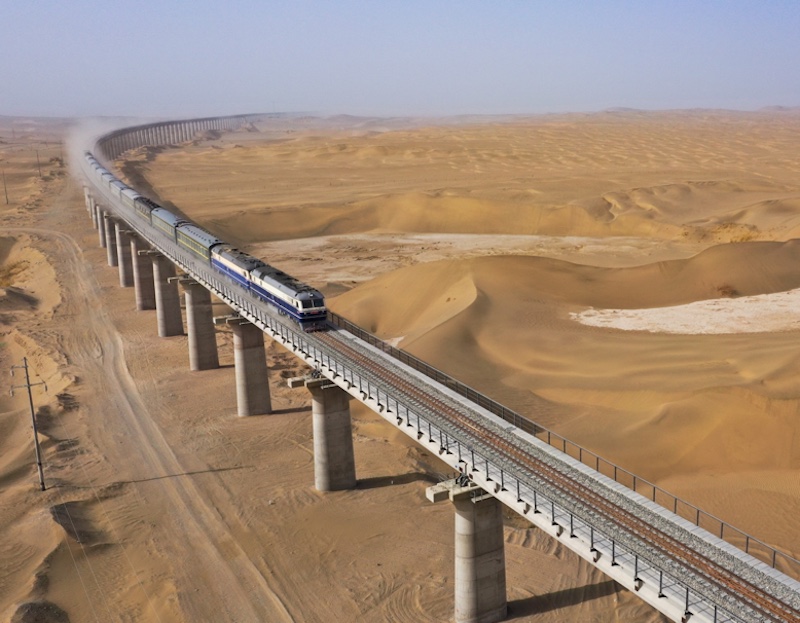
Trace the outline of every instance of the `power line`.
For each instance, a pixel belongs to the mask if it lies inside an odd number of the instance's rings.
[[[27,389],[34,435],[34,441],[39,479],[41,490],[45,492],[41,451],[38,437],[38,433],[31,388],[38,385],[43,385],[46,392],[47,386],[45,381],[31,383],[27,357],[23,357],[23,364],[11,366],[11,375],[14,376],[14,369],[23,369],[25,373],[25,384],[13,385],[10,392],[13,397],[15,389]],[[65,513],[83,553],[87,565],[102,595],[102,590],[96,574],[83,544],[78,536],[78,531],[68,505],[60,491],[58,493],[61,500],[61,507]],[[99,621],[95,608],[82,574],[79,569],[77,560],[71,548],[67,545],[70,556],[95,619]],[[104,596],[103,601],[107,611],[111,612]],[[69,531],[64,527],[66,541]],[[59,490],[57,485],[54,490]]]
[[[15,365],[10,368],[11,376],[14,376],[14,369],[24,369],[25,373],[25,383],[12,386],[10,393],[13,397],[15,389],[26,388],[28,393],[34,440],[36,460],[41,491],[45,491],[45,487],[41,457],[41,453],[34,407],[31,388],[38,385],[43,385],[46,392],[47,390],[46,382],[42,381],[35,383],[30,382],[27,357],[23,357],[23,365]]]

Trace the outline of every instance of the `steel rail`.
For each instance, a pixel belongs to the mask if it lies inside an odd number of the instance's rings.
[[[705,556],[693,550],[676,538],[653,526],[649,522],[603,497],[588,487],[534,456],[527,450],[513,444],[476,420],[466,418],[451,406],[403,379],[377,361],[366,356],[347,345],[333,340],[331,336],[322,334],[319,338],[337,350],[347,349],[349,358],[372,370],[382,379],[397,389],[416,398],[415,402],[425,405],[466,433],[476,435],[495,451],[499,452],[512,462],[535,471],[537,476],[546,480],[563,494],[569,495],[584,505],[590,504],[593,511],[603,513],[607,519],[621,526],[644,541],[658,545],[661,550],[693,573],[699,573],[740,601],[746,596],[748,605],[753,606],[772,622],[800,623],[800,611],[794,608]]]

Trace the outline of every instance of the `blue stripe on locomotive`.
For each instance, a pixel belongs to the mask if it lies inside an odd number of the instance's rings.
[[[292,318],[301,323],[324,320],[327,316],[326,312],[314,311],[304,313],[294,306],[270,293],[251,280],[250,285],[250,290],[264,300],[274,305],[279,308]]]
[[[217,258],[212,255],[212,266],[220,272],[231,278],[236,282],[248,289],[251,289],[251,283],[248,279],[221,262]]]
[[[251,291],[258,295],[262,299],[271,303],[285,312],[294,319],[300,321],[302,318],[298,313],[298,309],[267,291],[256,283],[251,280],[250,285]]]

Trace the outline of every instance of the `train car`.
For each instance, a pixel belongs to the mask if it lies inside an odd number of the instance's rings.
[[[99,176],[100,176],[100,180],[105,188],[111,190],[111,184],[116,180],[115,176],[106,170],[104,168],[102,171],[98,170]]]
[[[151,210],[151,225],[163,233],[175,242],[176,236],[177,227],[187,222],[167,210],[161,207]]]
[[[156,209],[160,208],[161,206],[148,198],[140,195],[134,200],[133,210],[134,209],[136,215],[146,220],[147,222],[152,224],[151,219],[151,213]]]
[[[91,168],[95,170],[101,167],[99,163],[90,152],[85,152],[84,157],[87,162]]]
[[[305,330],[313,330],[324,327],[326,316],[326,310],[323,296],[320,292],[272,266],[266,265],[251,271],[250,282],[251,291],[264,300],[273,304],[283,313],[302,324]]]
[[[176,226],[176,238],[178,245],[182,247],[211,264],[211,249],[215,246],[223,243],[223,241],[217,238],[210,233],[195,225],[184,221],[184,223]]]
[[[263,261],[247,254],[239,250],[228,244],[222,244],[214,247],[211,252],[211,262],[213,267],[220,272],[228,276],[236,282],[249,290],[250,288],[250,273],[255,269],[266,265]]]
[[[225,275],[300,324],[303,330],[312,331],[326,328],[327,312],[322,294],[310,286],[217,238],[213,234],[174,214],[129,187],[102,166],[88,151],[85,157],[98,184],[107,188],[140,218],[148,222],[152,228],[159,231],[195,256],[207,262],[217,271]]]
[[[125,183],[115,178],[113,182],[109,186],[115,197],[122,199],[122,193],[124,190],[129,188]]]
[[[120,192],[120,197],[124,205],[130,209],[135,211],[135,203],[137,198],[140,197],[139,193],[129,187],[127,187]]]

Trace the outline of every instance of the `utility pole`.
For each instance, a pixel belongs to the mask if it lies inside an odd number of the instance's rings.
[[[5,174],[3,168],[2,172],[2,176],[4,188],[5,200],[6,205],[10,204],[9,203]]]
[[[39,157],[39,151],[40,150],[36,149],[36,153],[37,165],[40,179],[42,177],[41,168]]]
[[[28,394],[34,437],[35,452],[38,472],[41,491],[45,491],[45,487],[41,457],[41,452],[39,443],[37,426],[31,389],[34,386],[43,384],[46,392],[47,388],[45,381],[34,383],[30,382],[27,357],[23,357],[23,365],[11,366],[11,376],[14,376],[14,369],[24,369],[25,373],[25,384],[12,386],[10,394],[14,396],[14,389],[26,388]]]

